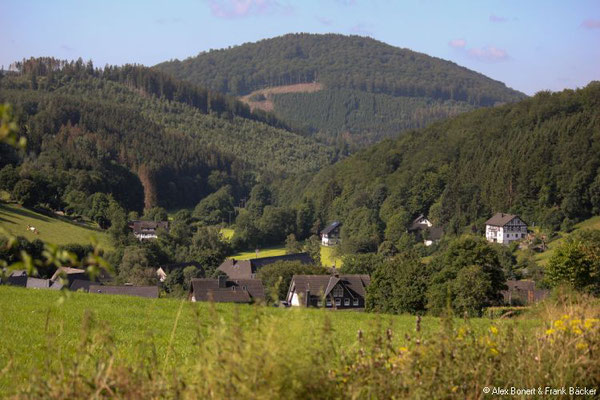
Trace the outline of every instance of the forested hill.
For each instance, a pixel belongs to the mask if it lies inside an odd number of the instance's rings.
[[[48,59],[31,59],[17,65],[19,71],[0,76],[0,102],[12,103],[23,136],[28,140],[26,155],[0,144],[0,169],[7,164],[15,166],[14,171],[5,168],[1,183],[11,188],[19,178],[34,196],[30,203],[48,204],[55,209],[71,206],[96,192],[111,194],[129,211],[157,205],[173,208],[194,206],[201,198],[225,185],[231,185],[234,197],[245,197],[257,180],[268,182],[274,178],[305,171],[314,171],[334,161],[333,150],[292,132],[271,126],[265,122],[278,126],[280,122],[266,114],[250,113],[249,108],[232,98],[184,83],[157,71],[139,66],[110,67],[95,69],[91,63],[59,61]]]
[[[228,94],[242,96],[264,88],[315,82],[323,86],[323,90],[310,93],[296,92],[272,94],[267,96],[276,114],[295,124],[331,140],[338,135],[352,133],[356,142],[370,143],[384,137],[394,136],[400,131],[425,125],[431,121],[477,107],[519,100],[526,96],[509,88],[502,83],[450,62],[406,49],[397,48],[370,38],[356,36],[304,34],[290,34],[283,36],[221,50],[213,50],[185,60],[165,62],[154,67],[182,79]],[[262,93],[257,93],[255,100],[261,100]]]
[[[345,223],[347,237],[354,237],[361,250],[373,250],[394,232],[404,232],[414,217],[422,213],[449,232],[483,227],[483,222],[495,212],[517,213],[528,222],[554,229],[567,228],[577,221],[600,213],[600,82],[592,82],[586,88],[555,93],[542,92],[527,100],[494,108],[477,110],[408,134],[396,140],[387,140],[324,169],[311,181],[295,180],[281,186],[279,197],[283,203],[302,198],[304,203],[300,208],[310,208],[322,225],[334,219]],[[303,193],[297,191],[304,186]]]

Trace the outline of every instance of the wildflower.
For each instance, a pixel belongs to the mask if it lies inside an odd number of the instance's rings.
[[[491,333],[495,335],[496,334],[498,334],[498,330],[497,327],[493,326],[492,325],[489,329]]]
[[[552,335],[555,331],[555,330],[551,328],[547,330],[546,331],[546,335]]]
[[[401,347],[400,346],[399,351],[403,353],[403,352],[407,352],[408,351],[407,347]]]
[[[587,344],[584,342],[578,342],[576,345],[576,349],[580,350],[584,350],[587,349]]]
[[[555,328],[564,330],[564,324],[562,320],[556,320],[554,323]]]

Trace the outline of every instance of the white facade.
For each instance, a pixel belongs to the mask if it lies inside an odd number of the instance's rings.
[[[340,241],[339,236],[336,235],[330,236],[326,234],[325,234],[323,235],[322,236],[322,245],[327,246],[333,246],[339,244]]]
[[[527,235],[527,226],[519,217],[515,217],[502,226],[486,224],[486,239],[490,242],[499,243],[507,245],[515,241],[519,241],[525,239]]]

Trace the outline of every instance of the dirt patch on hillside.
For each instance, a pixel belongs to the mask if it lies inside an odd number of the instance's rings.
[[[247,95],[240,98],[240,100],[250,106],[251,110],[260,109],[267,111],[273,111],[274,107],[272,99],[272,95],[276,94],[305,92],[308,93],[315,92],[323,89],[323,84],[314,82],[312,83],[305,83],[273,87],[257,90]]]

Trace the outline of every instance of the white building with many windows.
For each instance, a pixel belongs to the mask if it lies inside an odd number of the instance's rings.
[[[527,224],[516,215],[501,213],[496,213],[493,217],[486,221],[486,239],[490,242],[500,243],[507,245],[512,242],[521,240],[527,238]]]

